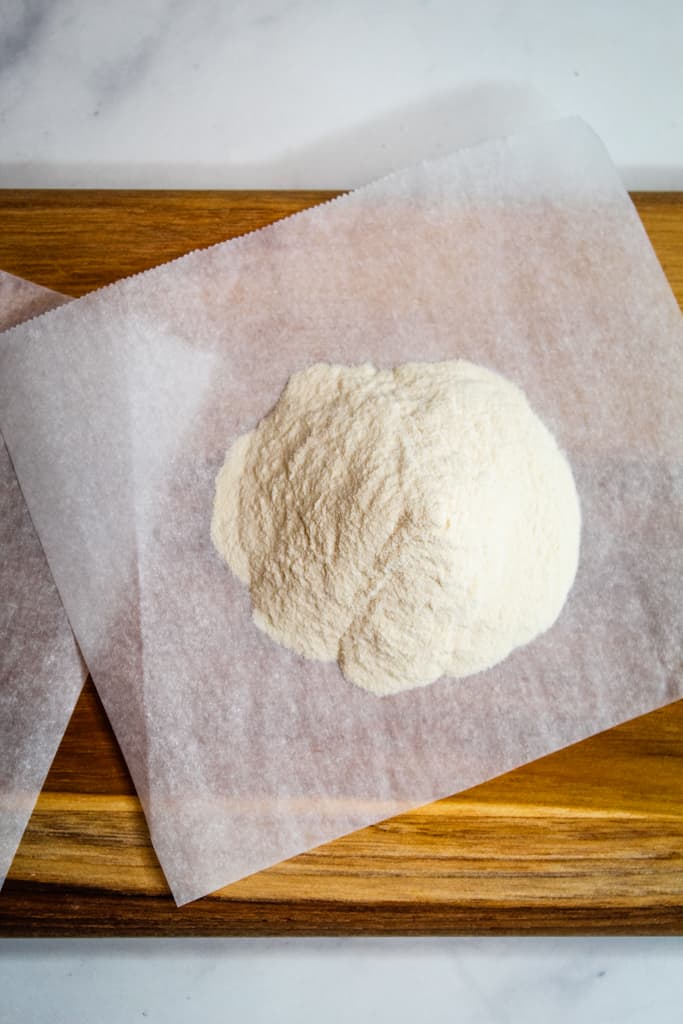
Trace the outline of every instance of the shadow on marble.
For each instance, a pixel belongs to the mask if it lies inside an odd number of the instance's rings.
[[[267,160],[250,163],[135,162],[7,162],[0,164],[0,187],[83,188],[340,189],[353,188],[398,169],[425,159],[437,158],[457,148],[473,145],[487,138],[507,134],[557,116],[557,112],[539,91],[523,82],[500,80],[474,83],[421,102],[395,109],[299,147],[293,147]]]

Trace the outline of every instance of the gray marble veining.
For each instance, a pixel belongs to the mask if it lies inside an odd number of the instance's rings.
[[[343,5],[305,0],[202,0],[188,5],[177,0],[0,0],[0,186],[35,186],[311,188],[354,187],[406,164],[555,116],[579,113],[599,131],[630,188],[683,187],[683,66],[679,52],[683,29],[683,6],[675,0],[653,0],[647,5],[596,5],[582,0],[568,8],[531,0],[503,5],[493,0],[474,5],[440,0],[347,0]]]

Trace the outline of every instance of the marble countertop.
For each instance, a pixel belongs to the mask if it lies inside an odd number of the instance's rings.
[[[441,0],[200,0],[191,4],[173,0],[0,0],[0,187],[346,188],[357,186],[403,165],[555,116],[580,113],[603,137],[629,189],[683,189],[683,5],[677,0],[551,4],[538,0],[480,0],[479,4]],[[682,939],[342,940],[207,941],[48,942],[0,941],[0,1021],[179,1020],[224,1020],[231,1009],[235,1020],[357,1021],[361,1019],[503,1021],[656,1021],[663,1024],[680,1020]]]
[[[582,114],[604,139],[629,189],[683,189],[683,60],[683,5],[677,0],[552,4],[537,0],[481,0],[478,4],[444,0],[202,0],[188,5],[177,0],[122,0],[84,4],[78,0],[2,0],[0,7],[0,187],[340,188],[357,186],[402,165],[557,115]]]
[[[366,1021],[419,1024],[549,1024],[680,1024],[683,993],[681,965],[683,939],[554,939],[550,938],[426,939],[311,939],[77,940],[26,940],[0,944],[0,1022],[75,1024],[142,1021],[265,1024],[361,1024]]]

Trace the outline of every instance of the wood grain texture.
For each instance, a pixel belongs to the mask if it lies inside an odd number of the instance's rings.
[[[136,191],[0,190],[0,268],[74,297],[193,251],[248,232],[336,196],[336,192],[233,192]]]
[[[87,682],[0,896],[0,935],[507,934],[680,933],[683,929],[683,702],[661,709],[463,793],[350,835],[253,876],[179,910],[175,907],[161,873],[128,772],[91,681]],[[333,193],[110,192],[10,191],[0,192],[0,267],[74,296],[188,251],[238,235],[331,197]],[[679,301],[683,304],[683,195],[635,195],[638,210]]]

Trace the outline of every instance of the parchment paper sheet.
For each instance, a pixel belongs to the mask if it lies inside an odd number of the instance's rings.
[[[13,469],[4,441],[0,436],[0,886],[1,888],[84,681],[86,672]],[[66,302],[65,297],[0,271],[0,329],[5,329]]]
[[[582,121],[570,118],[403,171],[335,202],[107,288],[16,329],[0,340],[2,426],[31,512],[73,627],[131,769],[163,868],[179,903],[385,816],[464,788],[682,696],[683,339],[680,313],[635,212],[601,143]],[[270,410],[291,373],[315,361],[394,363],[463,357],[497,370],[519,384],[570,456],[582,502],[584,525],[579,574],[567,606],[554,629],[492,671],[381,700],[345,682],[335,665],[309,662],[275,645],[252,625],[248,595],[213,552],[209,535],[214,479],[228,445]]]

